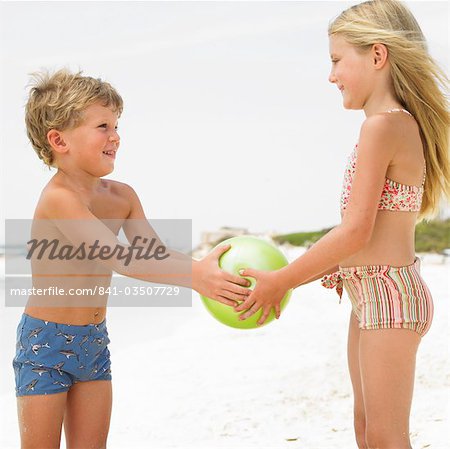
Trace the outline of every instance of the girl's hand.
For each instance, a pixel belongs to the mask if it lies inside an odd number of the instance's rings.
[[[231,248],[231,245],[224,245],[216,248],[215,250],[199,261],[193,261],[192,276],[193,289],[202,295],[227,305],[234,307],[246,299],[251,292],[247,287],[251,285],[249,281],[243,278],[224,271],[219,268],[219,259],[225,252]]]
[[[244,320],[255,314],[262,308],[263,312],[261,317],[258,321],[259,326],[265,323],[273,307],[277,320],[281,314],[280,304],[283,298],[289,289],[283,286],[279,279],[278,271],[259,271],[251,269],[240,270],[241,276],[251,277],[256,279],[256,287],[244,302],[235,308],[235,312],[247,311],[241,315],[239,319]]]

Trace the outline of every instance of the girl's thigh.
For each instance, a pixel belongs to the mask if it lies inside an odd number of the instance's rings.
[[[21,396],[17,398],[17,405],[22,449],[50,449],[59,448],[60,442],[62,425],[67,397],[67,392],[54,394]]]
[[[65,435],[67,444],[67,449],[74,449],[89,448],[96,449],[105,448],[109,429],[112,406],[112,386],[110,380],[98,380],[96,381],[79,382],[73,385],[68,393],[66,411],[64,418]]]
[[[420,335],[414,331],[403,329],[383,329],[381,330],[361,330],[360,335],[360,366],[367,427],[367,437],[374,436],[379,439],[396,440],[403,448],[402,440],[409,440],[409,419],[414,383],[416,352],[421,339]]]
[[[353,388],[355,405],[355,410],[364,414],[364,407],[362,390],[360,368],[359,354],[360,342],[360,334],[361,332],[359,328],[357,318],[352,311],[350,318],[347,350],[349,371]]]
[[[350,318],[348,337],[347,353],[348,357],[348,364],[354,395],[354,407],[355,421],[360,421],[359,425],[365,426],[364,411],[364,404],[361,379],[359,355],[360,349],[360,335],[361,331],[359,328],[359,324],[356,317],[352,311]]]

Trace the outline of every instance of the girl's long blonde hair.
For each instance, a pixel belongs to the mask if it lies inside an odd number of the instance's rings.
[[[371,0],[354,6],[344,11],[329,25],[328,35],[338,34],[343,36],[346,41],[362,50],[370,49],[374,43],[383,43],[388,50],[393,86],[397,98],[404,108],[414,116],[419,126],[423,143],[427,170],[424,194],[419,218],[431,217],[438,212],[441,198],[450,198],[449,135],[449,117],[447,93],[448,79],[429,54],[424,36],[415,18],[406,6],[399,1],[393,0]]]

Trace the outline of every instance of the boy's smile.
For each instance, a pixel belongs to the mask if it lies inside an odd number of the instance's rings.
[[[106,150],[108,151],[103,151],[103,155],[104,153],[105,155],[114,159],[115,159],[115,155],[117,150]]]

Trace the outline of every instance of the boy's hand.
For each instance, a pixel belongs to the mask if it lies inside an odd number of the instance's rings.
[[[251,285],[249,281],[241,277],[229,273],[220,269],[219,264],[219,259],[225,252],[231,248],[231,245],[224,245],[218,247],[204,258],[199,261],[193,261],[193,288],[202,295],[227,305],[234,307],[246,299],[251,292],[247,287]]]
[[[264,324],[272,309],[274,307],[276,319],[279,319],[281,311],[280,304],[288,289],[283,286],[280,282],[276,271],[260,271],[248,268],[240,271],[241,276],[251,277],[257,280],[256,287],[244,302],[234,308],[236,312],[246,311],[238,319],[244,320],[255,314],[262,307],[263,311],[261,318],[256,322],[260,325]]]

